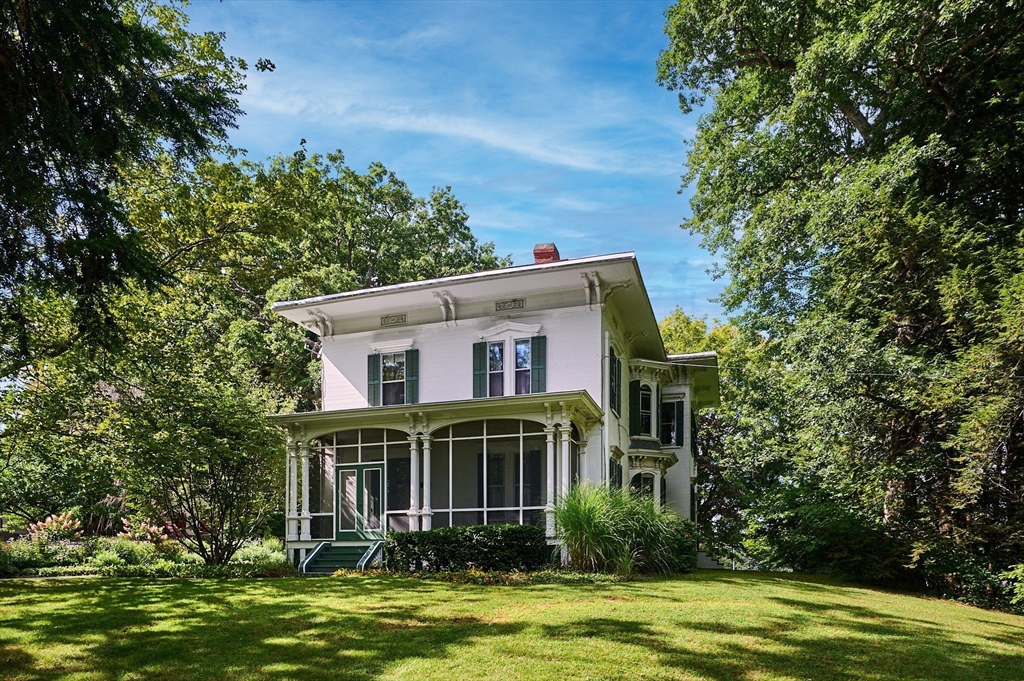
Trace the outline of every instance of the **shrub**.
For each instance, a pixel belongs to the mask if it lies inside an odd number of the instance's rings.
[[[640,572],[661,573],[691,571],[696,565],[697,542],[695,525],[672,511],[660,508],[650,499],[625,491],[615,491],[589,484],[575,486],[555,507],[556,530],[571,564],[579,570],[596,571],[609,571],[624,575]]]
[[[274,565],[243,563],[235,563],[224,565],[210,565],[203,562],[178,562],[162,559],[148,565],[112,565],[99,568],[100,575],[115,577],[167,578],[236,578],[281,577],[296,576],[295,568],[288,564]]]
[[[158,560],[158,552],[153,544],[141,541],[134,541],[125,537],[114,537],[98,539],[97,546],[98,553],[108,553],[118,557],[125,565],[140,565],[150,563]]]
[[[279,539],[272,538],[255,541],[239,549],[231,558],[230,563],[245,563],[269,565],[288,563],[283,544]]]
[[[40,522],[29,524],[29,533],[31,538],[47,541],[62,540],[75,540],[82,537],[82,523],[70,512],[62,514],[53,514]]]
[[[435,572],[446,571],[528,571],[538,569],[551,561],[552,549],[548,546],[543,528],[532,526],[510,525],[444,527],[428,531],[388,533],[385,545],[385,563],[390,570]]]
[[[65,540],[48,541],[43,534],[34,538],[25,538],[8,542],[3,545],[4,561],[10,574],[15,574],[28,569],[80,564],[92,553],[92,542],[73,542]]]

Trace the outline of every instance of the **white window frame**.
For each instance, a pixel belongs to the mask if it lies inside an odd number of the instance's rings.
[[[380,405],[385,406],[401,405],[408,404],[404,386],[407,374],[406,360],[405,351],[399,352],[380,353]],[[392,356],[401,357],[402,379],[398,380],[385,381],[385,357]],[[403,383],[402,397],[402,401],[391,404],[387,403],[385,399],[385,384]]]

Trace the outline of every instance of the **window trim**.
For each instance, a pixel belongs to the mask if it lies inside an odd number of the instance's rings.
[[[655,437],[654,432],[656,428],[654,413],[654,391],[648,383],[641,383],[640,388],[639,411],[640,417],[639,421],[640,425],[640,435],[652,437]],[[644,399],[646,395],[648,402],[648,408],[646,413],[644,409]],[[645,431],[644,424],[644,419],[645,413],[648,418],[648,427]]]

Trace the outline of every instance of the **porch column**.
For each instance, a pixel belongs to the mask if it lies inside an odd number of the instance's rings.
[[[419,531],[420,486],[420,467],[418,441],[418,436],[413,436],[409,438],[410,444],[410,507],[408,513],[410,531]]]
[[[554,508],[555,486],[555,438],[556,428],[549,426],[544,429],[546,436],[546,464],[547,468],[545,513],[546,517],[546,534],[549,538],[554,536]]]
[[[309,451],[309,445],[308,441],[303,441],[300,445],[300,454],[302,461],[302,507],[300,517],[300,540],[307,541],[311,539],[310,528],[310,521],[311,521],[309,497],[310,486]]]
[[[570,482],[569,450],[570,446],[570,436],[571,432],[569,427],[563,425],[561,432],[561,447],[559,481],[559,498],[562,499],[568,494]]]
[[[656,507],[660,507],[661,503],[661,481],[664,473],[659,468],[654,475],[654,480],[653,499]]]
[[[432,526],[431,491],[431,446],[432,438],[428,436],[423,436],[422,440],[423,460],[423,479],[422,504],[420,524],[422,530],[430,530]]]
[[[623,454],[620,460],[620,463],[622,467],[623,483],[623,489],[628,491],[630,488],[631,479],[630,462],[629,454]]]
[[[299,537],[298,518],[296,504],[296,488],[297,456],[298,444],[293,441],[288,444],[286,466],[286,509],[287,541],[298,541]]]

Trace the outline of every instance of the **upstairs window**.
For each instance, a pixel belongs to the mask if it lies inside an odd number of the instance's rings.
[[[406,358],[404,353],[381,354],[382,367],[382,405],[405,405]]]
[[[504,396],[504,343],[500,342],[493,342],[488,344],[487,348],[488,352],[488,396]]]
[[[653,419],[652,410],[653,400],[651,388],[647,385],[642,385],[640,389],[640,434],[649,436],[653,434],[652,425]]]
[[[367,400],[370,406],[386,406],[418,403],[418,365],[419,351],[415,348],[403,352],[374,354],[368,356],[367,382]]]
[[[666,446],[676,444],[676,433],[675,402],[663,402],[661,409],[661,420],[660,429],[661,433],[660,442]]]
[[[546,336],[540,335],[528,338],[478,342],[473,344],[473,398],[504,396],[507,388],[513,395],[523,395],[546,392]],[[505,361],[506,354],[512,354],[510,363]]]
[[[515,341],[515,395],[530,394],[531,390],[531,346],[532,344],[530,339],[520,339]]]

